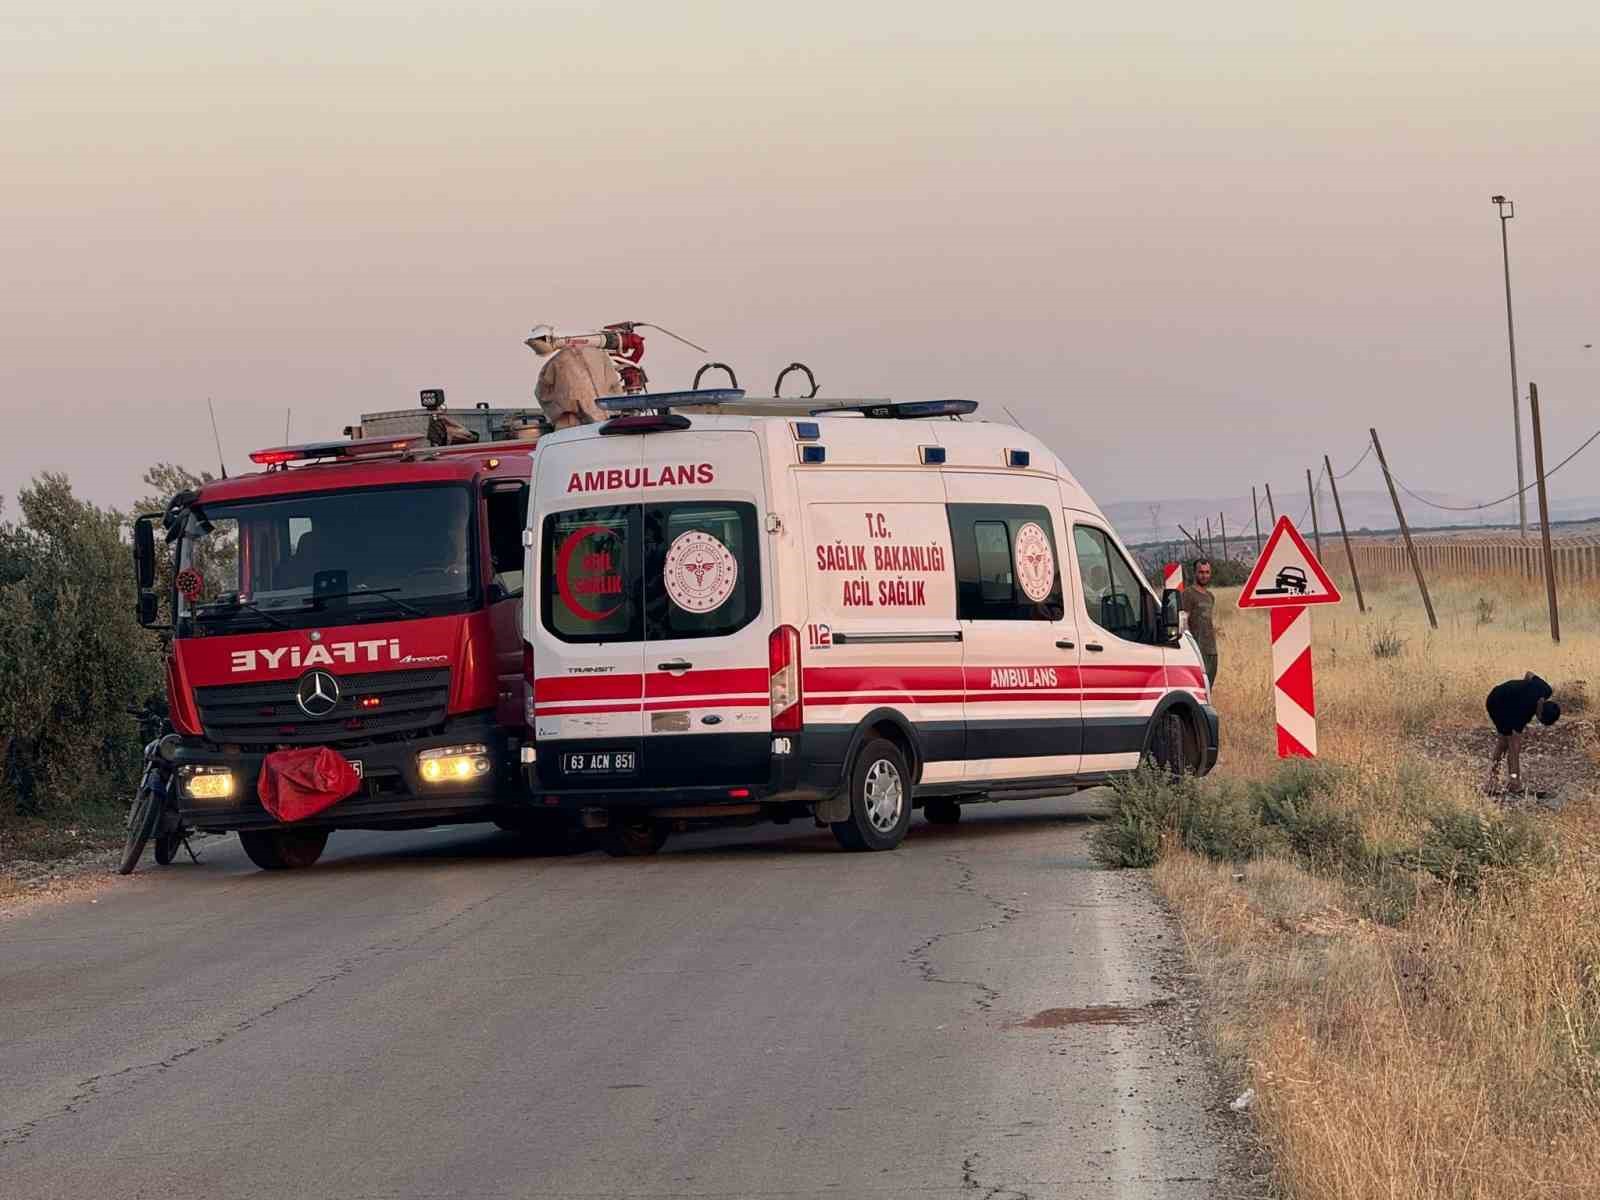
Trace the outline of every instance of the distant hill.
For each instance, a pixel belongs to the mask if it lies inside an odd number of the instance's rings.
[[[1219,514],[1225,514],[1230,544],[1242,538],[1253,546],[1255,534],[1249,495],[1168,498],[1114,502],[1102,507],[1125,541],[1135,544],[1181,540],[1180,524],[1193,533],[1197,520],[1202,532],[1208,516],[1219,545],[1221,537]],[[1415,531],[1465,526],[1487,530],[1515,528],[1516,508],[1512,501],[1484,511],[1456,512],[1433,508],[1401,493],[1406,519]],[[1340,497],[1351,533],[1363,530],[1375,532],[1394,531],[1396,524],[1393,506],[1386,491],[1340,489]],[[1600,496],[1551,498],[1551,522],[1581,521],[1600,517]],[[1275,494],[1281,516],[1285,511],[1298,522],[1307,511],[1307,499],[1303,490],[1288,496]],[[1324,532],[1338,528],[1331,496],[1324,485],[1318,504],[1318,518]],[[1474,500],[1432,490],[1419,493],[1437,505],[1470,505]],[[1260,522],[1264,535],[1271,523],[1264,494],[1260,499]],[[1530,519],[1536,519],[1536,502],[1530,492]],[[1305,515],[1305,530],[1310,533],[1310,517]]]

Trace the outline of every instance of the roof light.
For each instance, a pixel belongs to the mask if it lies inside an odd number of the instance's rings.
[[[639,393],[624,395],[599,397],[596,402],[604,410],[615,413],[641,412],[693,405],[718,405],[742,400],[746,394],[742,388],[722,388],[658,393]]]
[[[1018,449],[1007,449],[1005,453],[1007,465],[1011,467],[1028,467],[1030,463],[1030,451]]]
[[[348,458],[401,453],[427,442],[424,436],[406,436],[408,437],[368,438],[277,447],[259,450],[250,454],[251,461],[263,465],[281,465],[289,462],[328,458]]]
[[[430,389],[422,389],[419,394],[421,407],[426,410],[433,411],[443,408],[445,404],[445,393],[443,388],[434,388]]]
[[[924,445],[919,447],[920,461],[925,465],[936,465],[946,463],[946,449],[942,446]]]
[[[637,413],[612,418],[600,426],[598,432],[602,435],[633,434],[644,434],[656,432],[684,430],[690,428],[691,422],[686,416],[670,413]]]
[[[820,436],[820,427],[816,421],[798,421],[792,423],[792,430],[795,440],[800,441],[817,440]]]
[[[808,444],[800,446],[800,459],[801,463],[816,464],[826,462],[826,446]]]

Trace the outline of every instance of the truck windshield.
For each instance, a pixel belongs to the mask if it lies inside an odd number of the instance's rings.
[[[314,493],[227,504],[203,504],[189,514],[179,551],[178,615],[191,634],[439,615],[467,609],[476,595],[470,498],[466,489],[452,484]]]

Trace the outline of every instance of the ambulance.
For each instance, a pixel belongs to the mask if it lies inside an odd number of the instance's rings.
[[[812,818],[851,850],[893,850],[919,807],[929,822],[954,823],[967,803],[1066,793],[1106,782],[1148,760],[1171,772],[1206,773],[1217,760],[1218,722],[1194,640],[1181,635],[1179,593],[1155,594],[1095,502],[1050,449],[1018,428],[974,419],[974,401],[869,402],[814,408],[749,401],[710,405],[704,392],[604,398],[610,419],[545,436],[537,445],[526,545],[525,631],[530,735],[522,754],[536,803],[580,818],[614,855],[653,854],[672,831],[700,824]]]

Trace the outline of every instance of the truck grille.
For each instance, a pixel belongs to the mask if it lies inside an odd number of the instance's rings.
[[[195,695],[204,735],[214,742],[246,744],[348,744],[415,732],[444,724],[448,704],[450,673],[448,669],[375,672],[335,676],[341,689],[336,707],[320,718],[307,715],[297,703],[298,679],[196,688]],[[372,697],[380,703],[364,708],[359,701]]]

